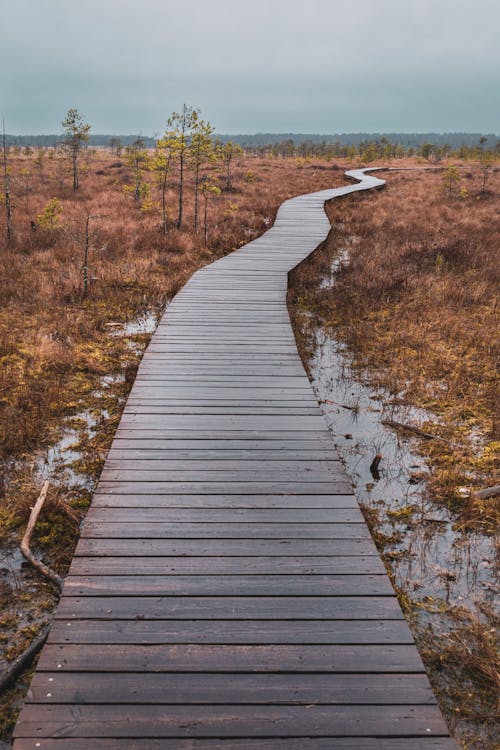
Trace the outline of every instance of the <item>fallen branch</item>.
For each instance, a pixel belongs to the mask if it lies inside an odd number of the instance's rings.
[[[331,404],[332,405],[336,405],[347,410],[356,411],[358,407],[354,406],[351,406],[337,402],[328,399],[324,399],[321,403]]]
[[[30,543],[32,535],[40,513],[46,499],[49,486],[48,479],[44,484],[37,500],[31,512],[28,524],[24,535],[20,545],[21,552],[26,560],[43,575],[48,578],[61,590],[63,585],[63,579],[46,565],[35,557],[30,548]]]
[[[474,498],[482,500],[492,498],[500,495],[500,484],[492,487],[479,490],[473,493]]]
[[[410,432],[426,439],[431,440],[438,440],[449,444],[448,440],[444,438],[431,433],[429,433],[417,427],[412,425],[408,425],[391,420],[382,420],[382,424],[397,430]]]
[[[46,640],[49,632],[50,626],[46,626],[34,639],[25,651],[16,658],[9,667],[6,672],[0,675],[0,693],[10,685],[18,676],[25,669],[30,665],[34,657],[42,647]]]

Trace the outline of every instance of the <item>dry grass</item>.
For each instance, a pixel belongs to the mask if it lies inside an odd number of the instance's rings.
[[[461,607],[447,611],[449,627],[437,633],[429,629],[418,633],[418,639],[421,655],[432,676],[435,687],[447,708],[452,726],[457,718],[465,719],[469,722],[456,727],[460,733],[460,738],[466,748],[470,747],[487,749],[495,746],[500,715],[500,703],[498,689],[500,682],[500,664],[498,630],[499,621],[491,607],[483,603],[475,614]]]

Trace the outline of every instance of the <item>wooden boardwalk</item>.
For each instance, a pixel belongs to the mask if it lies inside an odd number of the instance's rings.
[[[49,636],[15,731],[15,750],[391,750],[451,750],[456,746],[449,737],[407,625],[363,519],[298,355],[285,304],[287,273],[324,239],[330,227],[323,209],[325,199],[382,185],[384,181],[355,172],[361,183],[295,198],[282,204],[274,227],[261,237],[195,274],[169,306],[145,355],[102,474]]]

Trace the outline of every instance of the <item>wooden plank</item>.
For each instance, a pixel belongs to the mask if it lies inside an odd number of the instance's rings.
[[[81,597],[63,596],[56,614],[57,619],[80,619],[85,617],[91,619],[117,619],[128,620],[137,618],[155,620],[175,619],[232,620],[284,620],[360,619],[373,620],[398,620],[404,619],[396,597],[337,597],[324,595],[317,597],[229,597],[186,597],[152,596],[128,597],[119,596],[109,597]],[[357,666],[362,670],[362,661]]]
[[[446,736],[447,730],[436,706],[327,706],[317,705],[307,711],[301,706],[276,705],[259,706],[225,705],[190,706],[90,705],[80,704],[77,718],[71,706],[34,704],[31,708],[29,720],[22,713],[16,729],[17,736],[41,737],[62,734],[66,737],[193,737],[281,737],[285,735],[298,736],[366,736],[377,735],[402,737],[401,735]]]
[[[273,432],[261,430],[240,431],[234,430],[191,430],[169,429],[135,425],[130,428],[118,427],[115,440],[131,440],[135,442],[141,440],[174,441],[179,445],[196,442],[201,445],[203,440],[206,445],[208,440],[212,445],[223,442],[235,445],[240,442],[243,446],[249,442],[273,445],[280,443],[292,446],[318,439],[322,443],[329,437],[326,431],[314,433],[291,433],[284,431]]]
[[[91,650],[74,644],[46,644],[39,661],[39,669],[54,671],[159,672],[248,672],[252,673],[273,672],[321,672],[382,673],[387,672],[426,673],[415,647],[406,645],[360,645],[356,644],[344,645],[220,645],[208,644],[128,645],[126,650],[121,644],[94,644]]]
[[[207,620],[110,620],[72,619],[56,619],[49,634],[49,642],[55,644],[141,644],[232,644],[236,645],[275,644],[367,644],[406,645],[413,644],[413,639],[405,620],[336,620],[332,619],[306,620],[238,620],[236,627],[234,620],[218,619],[212,628]]]
[[[118,684],[113,674],[101,673],[59,672],[37,673],[30,687],[34,702],[43,702],[49,691],[52,704],[67,704],[81,702],[88,704],[108,704],[112,694],[114,704],[150,704],[154,705],[177,704],[270,704],[346,704],[368,705],[421,704],[433,704],[434,697],[427,679],[422,674],[365,674],[362,681],[356,674],[301,674],[195,673],[122,673]]]
[[[278,404],[274,405],[251,405],[227,406],[223,404],[202,406],[194,405],[172,405],[157,403],[144,403],[130,402],[123,411],[123,415],[236,415],[255,416],[259,415],[272,416],[313,416],[319,413],[318,407],[297,406],[293,408],[289,406],[282,407]]]
[[[155,483],[162,484],[176,482],[188,482],[193,483],[202,482],[255,483],[256,475],[256,465],[251,465],[247,469],[241,468],[236,464],[234,468],[218,469],[210,462],[206,462],[203,468],[198,468],[179,470],[172,468],[160,468],[159,463],[146,461],[146,463],[134,461],[119,467],[105,467],[101,475],[101,483]],[[343,481],[345,476],[340,463],[329,469],[318,464],[311,463],[307,470],[293,469],[287,470],[273,464],[268,465],[264,463],[258,467],[257,475],[260,482],[271,481],[281,481],[296,482],[302,485],[309,483],[324,483],[328,485],[329,480]],[[136,463],[140,464],[134,469]]]
[[[365,524],[330,523],[311,524],[293,523],[221,523],[216,524],[198,523],[141,523],[109,522],[87,520],[82,530],[82,537],[113,539],[227,539],[268,539],[279,540],[302,539],[306,534],[309,539],[371,539]]]
[[[260,430],[265,431],[292,431],[296,433],[305,433],[325,430],[325,423],[322,416],[277,416],[255,415],[219,415],[215,418],[211,415],[198,415],[194,416],[184,415],[144,415],[140,417],[124,414],[121,420],[121,428],[125,429],[137,426],[163,429],[204,431],[209,430],[213,432],[220,431],[238,431],[247,433]]]
[[[86,538],[82,537],[79,541],[75,552],[76,556],[157,556],[161,557],[170,556],[237,556],[248,557],[273,556],[310,557],[330,555],[347,556],[377,556],[376,548],[371,540],[344,539],[313,540],[305,538],[295,539],[179,539],[126,539]]]
[[[212,575],[223,574],[243,575],[290,574],[300,574],[310,576],[320,574],[356,576],[365,574],[380,575],[386,573],[380,558],[373,556],[345,557],[332,556],[322,557],[223,557],[135,557],[131,567],[129,557],[74,557],[70,571],[70,576],[101,575],[116,575],[123,574],[140,576],[161,573],[165,575],[205,575],[208,571]]]
[[[95,508],[92,514],[93,521],[114,522],[141,522],[211,523],[223,523],[228,521],[228,515],[227,508],[222,509],[216,508],[211,509],[206,507],[207,503],[203,508],[181,508],[177,507],[157,508],[151,508],[142,506],[137,508]],[[357,523],[364,524],[363,516],[358,508],[310,509],[293,509],[287,507],[279,509],[253,508],[232,508],[230,515],[230,523],[244,522],[249,523],[267,523],[271,524],[284,522],[291,523],[312,524],[333,522],[337,523]]]
[[[108,494],[104,489],[96,491],[92,504],[92,518],[99,508],[176,508],[191,508],[235,510],[244,509],[305,509],[309,510],[320,509],[353,509],[357,511],[359,507],[354,495],[341,494],[335,495],[270,495],[234,494],[230,495],[218,494],[209,495],[168,493],[166,487],[162,494],[151,495],[146,493],[118,494],[120,493]]]
[[[280,495],[301,495],[314,494],[331,496],[333,494],[345,495],[351,492],[352,488],[349,482],[340,480],[336,481],[332,479],[328,482],[273,481],[241,481],[234,477],[232,481],[142,481],[129,482],[100,480],[100,490],[107,494],[155,494],[164,495],[166,491],[171,494],[204,495],[234,494],[265,495],[273,494]]]
[[[195,437],[184,439],[179,439],[157,436],[142,438],[135,435],[125,436],[120,433],[115,436],[111,450],[133,449],[142,448],[146,450],[200,450],[225,451],[219,456],[223,459],[227,450],[250,451],[259,450],[271,453],[275,451],[283,451],[285,456],[288,451],[318,451],[322,449],[329,452],[330,456],[337,457],[330,440],[324,437],[320,438],[308,439],[282,437],[278,436],[259,439],[241,436],[236,439],[223,439],[205,440]]]
[[[226,448],[222,446],[216,449],[200,441],[194,442],[194,447],[181,449],[174,445],[155,448],[154,444],[146,447],[136,442],[137,447],[121,448],[121,442],[115,441],[108,453],[108,462],[112,460],[120,461],[145,458],[149,460],[167,460],[179,462],[190,460],[216,460],[277,461],[302,460],[308,459],[316,461],[328,461],[336,458],[332,450],[317,448],[306,449],[286,448],[232,448]]]
[[[392,587],[386,575],[327,575],[318,573],[314,575],[287,574],[275,575],[269,574],[249,575],[233,574],[217,575],[213,574],[184,576],[180,575],[151,574],[145,575],[85,575],[73,573],[64,584],[64,595],[71,596],[141,596],[154,594],[174,596],[323,596],[327,591],[329,596],[395,596]]]
[[[398,738],[362,737],[352,738],[323,737],[315,738],[308,737],[265,738],[266,750],[457,750],[457,745],[448,737],[435,738],[427,736]],[[220,738],[159,739],[151,738],[94,738],[92,740],[92,750],[263,750],[263,738],[257,740],[233,738],[226,739]],[[88,739],[58,737],[38,740],[40,744],[36,745],[32,739],[20,738],[16,740],[15,750],[33,750],[38,747],[44,750],[89,750]]]
[[[131,412],[135,409],[175,409],[188,408],[193,410],[202,409],[223,409],[227,410],[240,408],[260,410],[267,408],[278,409],[291,415],[310,412],[320,414],[319,406],[311,400],[303,399],[294,401],[287,398],[279,399],[268,397],[265,391],[265,397],[258,400],[248,400],[243,397],[239,400],[223,398],[214,398],[202,400],[182,397],[173,399],[165,394],[159,394],[158,397],[143,396],[128,398],[127,407]]]
[[[171,473],[191,472],[195,474],[199,472],[208,471],[222,472],[229,476],[233,473],[243,473],[250,470],[255,477],[255,464],[244,459],[226,459],[222,458],[209,460],[205,459],[200,460],[195,458],[183,461],[161,457],[160,462],[147,458],[135,458],[131,460],[119,460],[109,457],[106,463],[106,472],[113,477],[113,471],[126,480],[126,473],[130,466],[139,474],[143,471],[155,475],[160,472]],[[259,475],[266,470],[278,478],[282,473],[290,475],[294,472],[303,478],[310,474],[328,475],[333,474],[334,479],[342,473],[342,477],[344,477],[342,466],[339,460],[328,460],[324,461],[311,459],[309,460],[283,461],[276,460],[271,462],[264,460],[259,461]]]

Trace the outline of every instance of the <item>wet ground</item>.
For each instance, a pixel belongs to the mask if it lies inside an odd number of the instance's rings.
[[[426,497],[425,480],[428,470],[425,460],[419,453],[417,439],[403,437],[395,430],[381,423],[387,421],[416,426],[438,420],[433,415],[421,410],[396,404],[391,394],[372,388],[363,382],[359,372],[353,373],[350,367],[348,354],[337,342],[318,330],[315,335],[316,347],[310,363],[310,372],[316,393],[333,434],[340,454],[354,483],[359,502],[377,515],[377,531],[386,537],[384,552],[391,552],[397,563],[391,564],[396,585],[409,590],[412,598],[436,597],[454,605],[467,606],[474,609],[478,597],[493,603],[495,587],[494,539],[478,534],[464,534],[454,529],[455,519],[448,510],[436,506]],[[381,456],[378,473],[369,470],[376,455]]]

